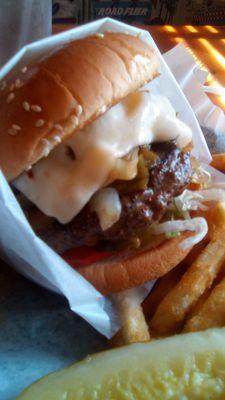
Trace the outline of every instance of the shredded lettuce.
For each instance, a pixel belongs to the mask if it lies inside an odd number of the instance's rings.
[[[225,201],[225,190],[218,188],[212,188],[204,190],[196,191],[184,190],[184,192],[179,196],[175,198],[174,199],[174,203],[179,211],[182,212],[190,210],[195,210],[199,209],[203,210],[207,210],[208,208],[204,203],[210,202],[221,201]]]
[[[201,217],[197,217],[189,220],[177,220],[164,222],[160,224],[154,225],[152,229],[153,234],[157,235],[162,233],[169,234],[174,233],[178,234],[183,231],[191,231],[196,233],[193,235],[181,242],[180,247],[185,250],[200,242],[206,235],[208,231],[208,227],[207,223],[205,219]]]
[[[165,235],[167,239],[170,239],[180,236],[181,233],[178,231],[172,231],[170,232],[166,232]]]

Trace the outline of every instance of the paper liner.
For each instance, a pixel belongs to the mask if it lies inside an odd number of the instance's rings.
[[[10,188],[2,174],[0,174],[0,247],[5,259],[17,268],[20,272],[38,283],[63,295],[68,299],[71,309],[84,318],[101,333],[108,337],[112,336],[118,328],[117,316],[110,300],[104,297],[97,291],[59,256],[34,234]],[[190,126],[194,133],[194,147],[193,154],[208,164],[210,160],[210,154],[203,135],[196,118],[189,104],[168,67],[149,33],[143,30],[106,18],[65,32],[31,44],[21,49],[0,71],[0,79],[7,81],[10,76],[14,76],[24,67],[47,55],[69,42],[98,32],[113,31],[125,31],[133,35],[140,35],[142,39],[154,47],[158,53],[161,63],[161,76],[149,85],[153,92],[163,94],[168,97],[182,120]],[[138,288],[137,294],[141,302],[152,287],[152,283],[147,283],[142,289]],[[175,54],[173,61],[174,65],[180,64]]]

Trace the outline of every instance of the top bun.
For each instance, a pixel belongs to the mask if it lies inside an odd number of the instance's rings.
[[[158,59],[152,48],[138,37],[120,33],[105,33],[87,37],[83,39],[71,42],[37,64],[29,67],[24,66],[19,74],[0,92],[0,143],[0,166],[8,180],[15,179],[18,175],[45,156],[62,140],[91,122],[106,111],[110,107],[154,78],[158,73]]]

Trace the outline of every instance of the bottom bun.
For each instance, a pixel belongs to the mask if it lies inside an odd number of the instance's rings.
[[[78,268],[78,272],[90,282],[98,290],[105,295],[122,291],[142,284],[150,280],[158,278],[164,275],[181,262],[187,255],[191,249],[183,250],[180,247],[180,243],[187,237],[191,235],[188,231],[180,235],[179,237],[168,240],[157,238],[155,242],[151,243],[151,247],[145,248],[142,252],[131,254],[120,253],[115,257],[86,266]]]

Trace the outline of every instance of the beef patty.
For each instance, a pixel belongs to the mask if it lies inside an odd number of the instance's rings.
[[[113,185],[118,188],[122,207],[120,219],[109,229],[102,231],[97,214],[90,209],[88,204],[70,223],[63,225],[55,221],[46,229],[37,232],[41,237],[57,250],[59,249],[57,236],[63,231],[65,242],[72,242],[65,247],[72,247],[84,245],[93,246],[100,242],[119,242],[129,240],[133,237],[137,236],[139,232],[147,227],[154,222],[160,220],[163,216],[171,203],[174,197],[182,193],[189,183],[193,174],[190,153],[181,151],[173,142],[165,142],[151,145],[151,149],[157,156],[155,160],[149,165],[148,169],[149,177],[146,189],[137,191],[132,189],[131,181],[125,183],[125,191],[121,190],[121,185],[116,182]],[[129,191],[129,184],[132,190]]]

